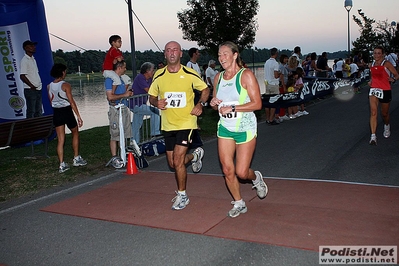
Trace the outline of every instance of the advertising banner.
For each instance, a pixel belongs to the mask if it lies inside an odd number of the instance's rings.
[[[29,35],[27,23],[25,22],[16,25],[0,26],[0,54],[1,58],[0,63],[0,101],[2,102],[0,105],[0,117],[3,119],[7,119],[12,120],[25,118],[26,110],[26,106],[24,96],[24,91],[23,84],[19,77],[20,75],[20,62],[24,55],[21,45],[25,40],[29,40]]]
[[[53,64],[52,53],[47,25],[43,0],[1,0],[0,17],[0,119],[0,123],[26,118],[26,103],[22,83],[20,79],[20,62],[25,53],[22,46],[24,41],[29,40],[37,43],[35,57],[43,86],[42,93],[43,115],[52,114],[52,109],[47,94],[46,86],[52,81],[50,71]]]
[[[268,108],[279,108],[277,107],[285,108],[297,105],[308,102],[316,98],[321,98],[327,96],[325,95],[334,94],[353,95],[353,84],[360,84],[365,81],[369,79],[369,69],[365,69],[362,73],[360,77],[355,79],[343,79],[327,78],[305,77],[303,79],[304,88],[301,91],[276,95],[269,95],[263,94],[262,99],[263,107]]]

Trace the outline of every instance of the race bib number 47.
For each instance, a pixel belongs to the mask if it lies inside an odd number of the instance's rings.
[[[167,104],[166,108],[182,108],[186,107],[187,101],[186,93],[184,92],[168,92],[164,94],[164,96],[166,99]]]
[[[380,99],[383,99],[384,94],[382,89],[376,88],[371,88],[369,94],[369,96],[374,96]]]

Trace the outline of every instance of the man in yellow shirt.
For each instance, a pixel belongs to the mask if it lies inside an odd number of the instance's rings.
[[[188,148],[191,141],[193,130],[197,128],[197,116],[201,115],[203,107],[207,101],[209,96],[209,90],[207,85],[194,70],[184,66],[180,63],[182,52],[180,44],[174,41],[171,41],[166,44],[164,53],[167,63],[166,67],[158,70],[153,77],[153,81],[148,92],[151,104],[161,110],[161,127],[165,140],[167,158],[169,166],[175,170],[175,175],[178,189],[177,194],[173,199],[172,209],[177,210],[185,208],[189,201],[186,191],[187,175],[186,164],[191,161],[193,172],[198,173],[202,167],[202,158],[204,154],[204,150],[200,147],[195,150],[192,154],[187,154]],[[193,89],[200,91],[201,95],[199,102],[194,106],[194,94]]]

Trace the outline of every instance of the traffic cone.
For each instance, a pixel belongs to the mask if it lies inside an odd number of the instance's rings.
[[[133,174],[137,174],[138,172],[138,170],[132,153],[130,151],[128,154],[127,169],[126,174],[133,175]]]

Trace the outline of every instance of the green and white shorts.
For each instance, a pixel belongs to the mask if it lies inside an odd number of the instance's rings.
[[[256,129],[243,132],[232,132],[230,131],[220,124],[219,123],[217,134],[218,138],[231,139],[235,140],[236,144],[243,144],[248,142],[255,138],[257,135]]]

